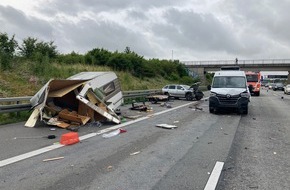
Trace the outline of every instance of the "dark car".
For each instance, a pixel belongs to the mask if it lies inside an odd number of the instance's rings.
[[[284,91],[284,84],[282,83],[275,83],[273,87],[272,87],[274,91],[279,90]]]

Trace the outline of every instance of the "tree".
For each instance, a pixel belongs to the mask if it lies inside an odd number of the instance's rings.
[[[10,63],[15,53],[16,49],[18,45],[17,41],[14,38],[14,34],[9,40],[7,33],[0,33],[0,63],[1,69],[5,70],[9,68],[10,67]]]
[[[38,39],[29,37],[25,39],[24,39],[22,44],[20,48],[19,46],[20,52],[20,54],[23,56],[27,58],[32,58],[34,53],[35,53],[36,49],[36,44],[37,40]]]
[[[42,57],[45,56],[46,56],[50,59],[52,58],[56,58],[58,54],[57,49],[56,51],[57,46],[56,45],[55,46],[53,41],[48,42],[44,42],[42,41],[38,42],[38,39],[30,37],[24,39],[22,44],[20,48],[19,46],[20,51],[20,55],[24,56],[26,58],[32,58],[38,60]]]
[[[57,47],[58,46],[54,45],[54,42],[52,41],[48,42],[43,42],[43,41],[36,43],[36,52],[37,52],[44,56],[48,56],[50,58],[54,58],[56,57],[58,53],[56,49]]]

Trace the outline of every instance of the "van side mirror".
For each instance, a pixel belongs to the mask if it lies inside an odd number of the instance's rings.
[[[211,90],[211,85],[208,85],[207,88],[209,90]]]

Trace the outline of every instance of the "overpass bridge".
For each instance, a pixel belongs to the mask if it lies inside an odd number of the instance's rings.
[[[290,83],[290,59],[262,59],[258,60],[227,60],[205,61],[181,61],[181,63],[185,65],[187,69],[198,75],[201,79],[203,78],[205,73],[208,72],[212,72],[220,70],[221,65],[222,66],[239,66],[241,70],[246,71],[252,71],[256,72],[261,71],[288,71],[288,83]]]

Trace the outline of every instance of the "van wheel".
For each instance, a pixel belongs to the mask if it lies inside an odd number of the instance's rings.
[[[244,106],[246,107],[239,108],[241,109],[240,112],[242,114],[247,115],[248,113],[248,106]]]
[[[215,108],[213,107],[209,107],[209,111],[210,113],[214,113]]]

